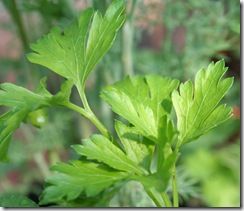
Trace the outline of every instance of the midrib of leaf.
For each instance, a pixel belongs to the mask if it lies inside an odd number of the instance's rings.
[[[76,49],[76,47],[79,42],[80,39],[81,41],[82,36],[78,36],[77,40],[76,38],[75,44],[73,38],[72,40],[72,45],[75,56],[76,70],[76,76],[77,80],[80,79],[79,72],[79,64],[78,60],[79,61]],[[83,55],[85,55],[85,53],[86,49],[85,49],[87,37],[88,30],[87,30],[84,36],[85,36],[84,39],[83,44],[82,42],[83,48]],[[84,59],[81,58],[80,60],[82,60],[83,64],[80,66],[84,66]],[[82,77],[84,77],[85,73],[86,74],[85,70],[84,73]],[[79,23],[79,22],[77,23],[79,28],[80,28]],[[80,32],[79,34],[81,33],[82,29],[80,29],[79,32]]]
[[[93,180],[95,177],[99,178],[98,183],[102,181],[102,178],[104,178],[103,180],[105,181],[113,179],[111,180],[117,180],[122,177],[127,176],[125,175],[120,175],[116,176],[114,175],[98,174],[95,170],[93,175],[90,174],[92,173],[83,173],[78,175],[81,176],[91,178],[91,175]],[[66,175],[67,174],[62,173],[60,173],[65,175],[65,176],[70,177],[76,180],[84,181],[88,180],[85,178],[81,178],[77,176]],[[93,182],[91,183],[96,183],[94,182]],[[68,182],[67,184],[69,184]]]
[[[71,71],[70,69],[67,65],[65,61],[65,58],[59,59],[58,56],[57,58],[55,54],[53,54],[56,59],[56,61],[57,61],[65,66],[67,70],[70,70],[68,72],[71,73],[72,76],[72,69]],[[62,45],[58,42],[55,36],[53,36],[54,41],[55,41],[60,48],[60,50],[61,48],[63,52],[63,56],[65,57],[65,53],[66,54],[64,49]],[[64,75],[64,73],[61,74]]]
[[[161,102],[159,103],[159,88],[157,85],[157,99],[156,97],[157,101],[155,102],[158,102],[157,105],[156,114],[156,118],[155,116],[156,120],[157,126],[159,126],[159,119],[160,121],[159,115],[160,111],[159,113],[160,109],[160,106]],[[157,138],[158,136],[158,130],[157,132]]]
[[[4,101],[12,104],[16,104],[17,105],[13,107],[18,108],[21,106],[27,106],[29,108],[33,105],[29,105],[24,102],[21,101],[16,99],[17,100],[12,99],[10,100],[5,101],[7,100]],[[38,96],[43,99],[40,100],[44,100],[46,99],[42,96]]]

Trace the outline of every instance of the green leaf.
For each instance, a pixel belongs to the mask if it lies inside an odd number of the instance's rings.
[[[27,57],[33,63],[39,64],[44,66],[50,69],[60,75],[75,82],[81,77],[80,72],[83,68],[84,59],[85,55],[84,51],[85,47],[85,42],[89,25],[92,17],[93,12],[90,8],[82,13],[79,19],[75,21],[63,31],[57,27],[53,28],[51,32],[47,35],[38,40],[37,43],[31,45],[31,49],[35,52],[29,54]]]
[[[190,81],[184,82],[186,83],[180,85],[179,91],[174,91],[172,97],[173,103],[177,116],[177,127],[180,133],[179,138],[184,143],[191,141],[206,133],[206,132],[230,118],[232,113],[231,107],[224,105],[219,105],[220,101],[226,94],[232,85],[233,83],[233,78],[229,78],[223,79],[223,76],[227,70],[223,60],[219,61],[220,62],[210,64],[207,69],[201,69],[197,74],[195,80],[195,85]]]
[[[77,153],[86,157],[91,160],[96,160],[105,164],[115,169],[128,172],[131,173],[143,174],[144,170],[138,166],[135,162],[128,158],[124,152],[105,137],[101,135],[93,135],[90,139],[84,140],[83,145],[77,145],[73,146]]]
[[[149,170],[152,157],[153,150],[153,146],[150,146],[143,143],[144,142],[143,137],[137,134],[131,133],[130,127],[127,126],[121,122],[116,120],[115,124],[115,128],[123,146],[127,156],[137,164],[142,166]]]
[[[175,134],[177,134],[173,125],[172,121],[167,118],[167,116],[163,116],[162,118],[160,127],[159,132],[160,142],[156,145],[157,157],[157,170],[159,173],[162,172],[165,174],[165,170],[164,167],[165,163],[169,161],[169,157],[171,156],[172,152],[173,138]]]
[[[12,133],[20,126],[21,122],[27,118],[28,114],[37,110],[41,107],[50,106],[50,99],[49,95],[43,95],[32,92],[22,87],[12,84],[8,83],[4,83],[0,85],[0,106],[10,107],[10,110],[1,116],[0,117],[0,161],[7,161],[7,155],[8,147],[11,137]]]
[[[42,78],[39,85],[35,92],[30,91],[24,88],[10,83],[6,83],[0,84],[0,106],[10,107],[9,111],[4,114],[0,117],[0,161],[7,161],[7,155],[8,147],[11,137],[12,133],[20,126],[21,122],[26,122],[31,124],[37,127],[42,127],[46,122],[47,117],[44,108],[54,105],[62,105],[66,103],[69,99],[73,85],[74,84],[67,80],[62,84],[61,89],[57,94],[53,96],[46,88],[46,78]]]
[[[144,189],[149,189],[154,188],[160,192],[161,192],[165,191],[168,186],[170,178],[172,175],[172,170],[177,158],[177,153],[174,153],[174,152],[169,155],[168,155],[163,163],[157,171],[148,175],[136,175],[132,178],[140,182],[146,188]]]
[[[10,143],[12,133],[18,128],[20,124],[26,116],[28,114],[28,110],[24,109],[19,110],[15,109],[14,110],[7,112],[1,116],[0,117],[0,161],[7,161],[8,159],[7,155],[9,143]]]
[[[26,207],[33,208],[39,207],[38,206],[35,202],[24,196],[16,193],[5,193],[0,195],[0,207],[9,208],[22,208]]]
[[[21,108],[19,109],[25,108],[29,110],[35,110],[41,106],[39,105],[47,106],[49,105],[48,101],[48,97],[29,91],[29,90],[19,86],[9,83],[4,83],[0,85],[0,106],[5,106],[15,108]]]
[[[72,81],[78,86],[83,85],[89,73],[93,70],[95,66],[108,50],[111,46],[118,30],[121,26],[125,19],[124,11],[125,9],[123,0],[115,0],[107,10],[104,17],[98,12],[94,13],[92,9],[87,9],[80,15],[79,19],[75,21],[63,31],[59,28],[54,28],[50,33],[39,40],[36,44],[32,44],[31,49],[35,52],[28,54],[28,59],[33,63],[42,65],[62,76]]]
[[[65,81],[64,81],[59,92],[55,95],[53,96],[52,101],[53,104],[62,104],[68,102],[69,102],[69,100],[71,93],[73,85],[73,83],[71,81],[67,80]]]
[[[125,20],[125,8],[123,0],[114,0],[107,10],[103,18],[99,12],[95,12],[91,26],[87,43],[86,56],[86,62],[84,72],[85,70],[85,75],[82,81],[82,85],[86,79],[88,75],[99,61],[111,47],[116,36],[117,32],[124,22]]]
[[[157,143],[159,136],[159,129],[161,126],[160,122],[162,117],[167,114],[171,111],[171,103],[170,96],[172,91],[177,88],[178,84],[178,80],[172,80],[172,79],[155,75],[149,75],[144,77],[142,76],[137,76],[132,78],[128,77],[122,81],[120,81],[111,86],[108,87],[103,90],[101,96],[108,104],[110,104],[114,112],[118,114],[130,122],[140,134],[152,140]]]
[[[41,200],[41,204],[46,204],[52,202],[57,202],[63,199],[69,201],[75,199],[84,192],[88,197],[97,195],[102,191],[106,189],[120,180],[127,178],[128,174],[124,172],[116,171],[112,170],[111,168],[107,168],[98,164],[78,161],[73,161],[69,164],[61,163],[54,166],[52,169],[53,170],[57,171],[57,173],[50,177],[49,177],[47,181],[50,185],[44,190],[43,195]]]
[[[39,94],[40,95],[48,97],[52,97],[52,95],[47,89],[47,84],[46,80],[47,82],[47,77],[43,77],[43,79],[42,77],[39,83],[39,85],[35,91],[35,93]]]

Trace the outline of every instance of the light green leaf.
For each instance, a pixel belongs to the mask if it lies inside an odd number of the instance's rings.
[[[122,150],[116,146],[109,140],[105,137],[101,135],[92,135],[90,139],[84,140],[83,145],[77,145],[73,146],[77,153],[86,157],[91,160],[96,160],[105,164],[115,169],[132,173],[142,174],[144,173],[143,169],[138,166],[134,161],[130,160]]]
[[[73,85],[73,83],[71,81],[67,80],[65,81],[64,81],[59,92],[55,95],[53,96],[52,101],[53,104],[62,104],[68,102],[69,102],[69,100],[71,93]]]
[[[15,108],[21,108],[19,109],[25,108],[29,110],[36,110],[40,105],[47,106],[49,105],[48,101],[48,97],[29,91],[29,90],[19,86],[9,83],[4,83],[0,85],[0,106],[5,106]]]
[[[7,155],[8,147],[11,137],[12,133],[20,126],[21,122],[25,120],[25,119],[29,113],[43,107],[50,105],[49,101],[51,98],[47,95],[43,95],[32,92],[22,87],[12,84],[8,83],[4,83],[0,85],[0,106],[10,107],[10,110],[1,116],[0,117],[0,161],[7,161]]]
[[[140,134],[158,143],[160,123],[162,117],[170,112],[171,108],[171,103],[170,96],[172,91],[177,88],[179,81],[168,78],[155,75],[149,75],[144,77],[142,76],[137,76],[132,78],[128,77],[122,81],[118,82],[113,85],[108,87],[103,90],[101,95],[104,100],[109,104],[110,104],[114,112],[118,114],[130,122]]]
[[[35,93],[43,96],[50,97],[53,95],[47,90],[47,77],[44,77],[40,79],[39,86],[36,88]]]
[[[207,132],[214,127],[220,124],[225,121],[231,117],[232,112],[231,108],[225,105],[219,105],[220,101],[226,94],[232,85],[233,83],[233,78],[229,78],[223,79],[223,76],[227,70],[223,60],[219,61],[219,62],[210,64],[207,69],[201,69],[197,74],[195,80],[195,85],[190,81],[184,82],[186,83],[180,85],[179,91],[174,91],[172,97],[173,103],[177,116],[177,127],[180,133],[179,137],[182,142],[185,143],[197,138]]]
[[[0,117],[0,161],[7,161],[8,159],[7,154],[9,145],[13,131],[14,131],[18,128],[20,124],[26,116],[28,114],[28,110],[24,109],[18,110],[17,109],[7,112],[1,116]]]
[[[177,158],[177,154],[175,153],[170,153],[172,154],[168,155],[164,162],[156,172],[148,175],[136,175],[132,178],[140,182],[146,188],[144,189],[149,189],[153,188],[161,192],[165,191],[169,183],[170,178],[172,175],[172,170]]]
[[[89,25],[93,14],[93,10],[89,9],[81,14],[79,20],[75,20],[72,24],[62,31],[60,28],[56,27],[47,35],[38,40],[37,43],[31,45],[31,49],[35,52],[29,54],[28,59],[33,63],[39,64],[44,66],[50,69],[60,75],[75,82],[82,76],[80,72],[83,68],[84,59],[85,55],[85,42]]]
[[[88,75],[99,61],[111,47],[116,36],[117,32],[124,22],[125,20],[125,8],[123,0],[114,0],[107,10],[103,18],[99,12],[95,12],[93,19],[89,34],[88,40],[87,42],[86,57],[85,69],[84,67],[85,75],[82,79],[82,85],[86,79]]]
[[[46,80],[44,77],[40,82],[39,86],[35,92],[30,91],[24,88],[10,83],[6,83],[0,84],[0,106],[10,107],[9,111],[4,114],[0,117],[0,161],[7,160],[7,155],[8,147],[11,137],[12,133],[20,126],[21,122],[25,122],[32,123],[32,125],[39,127],[43,126],[45,122],[46,117],[43,108],[48,107],[54,105],[62,105],[68,101],[70,96],[73,83],[67,80],[62,84],[61,89],[56,95],[52,95],[46,88]],[[35,119],[36,115],[42,115],[41,120]]]
[[[99,61],[101,59],[111,46],[118,30],[121,26],[125,19],[124,11],[125,9],[123,0],[115,0],[107,10],[103,18],[99,12],[94,13],[92,9],[88,9],[82,12],[78,20],[75,21],[63,31],[59,28],[55,28],[47,35],[42,38],[35,44],[31,45],[31,49],[35,52],[29,54],[28,58],[31,62],[45,66],[58,74],[70,80],[78,86],[83,85],[88,75]]]
[[[115,121],[115,128],[123,146],[127,156],[137,164],[142,166],[149,170],[150,166],[150,162],[152,158],[153,148],[153,146],[150,146],[143,143],[143,137],[137,134],[131,132],[130,127],[126,126],[126,125],[119,121]]]
[[[177,134],[173,125],[172,121],[167,118],[167,116],[163,116],[162,118],[160,130],[160,142],[156,145],[157,151],[157,172],[160,174],[166,175],[164,171],[168,172],[169,168],[165,170],[165,165],[169,165],[165,163],[168,163],[171,159],[171,158],[173,151],[172,152],[173,138],[175,134]],[[172,164],[173,164],[173,162],[169,162]]]
[[[62,163],[55,165],[52,169],[58,172],[53,175],[54,176],[49,177],[47,181],[50,185],[44,190],[41,202],[41,204],[46,204],[52,202],[57,202],[63,199],[68,201],[76,198],[84,192],[88,197],[97,195],[102,191],[119,181],[119,180],[126,179],[128,175],[126,172],[115,171],[110,168],[103,167],[98,164],[94,163],[90,163],[78,161],[73,161],[68,164]]]

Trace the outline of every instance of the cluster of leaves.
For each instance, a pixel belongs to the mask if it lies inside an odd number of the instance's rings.
[[[43,65],[48,68],[67,79],[61,88],[60,92],[53,96],[46,88],[45,79],[41,80],[40,85],[34,93],[26,89],[16,85],[8,83],[1,84],[0,89],[0,105],[8,107],[9,111],[3,114],[0,118],[0,127],[1,131],[0,138],[0,156],[1,160],[6,160],[6,155],[11,135],[28,116],[32,112],[36,111],[41,108],[56,105],[62,105],[69,101],[72,86],[75,84],[80,92],[88,75],[97,63],[110,47],[115,37],[116,32],[122,24],[124,20],[124,7],[122,1],[115,1],[108,10],[103,18],[99,12],[94,13],[92,9],[88,9],[81,14],[78,20],[73,23],[63,32],[58,28],[53,29],[50,34],[40,39],[37,43],[30,47],[37,53],[29,53],[28,58],[31,62]]]
[[[152,75],[129,77],[103,89],[100,95],[122,119],[114,121],[118,138],[113,138],[104,131],[103,127],[90,108],[85,95],[85,82],[89,74],[111,46],[118,30],[125,20],[123,0],[115,0],[103,16],[98,12],[88,9],[83,12],[80,17],[64,30],[57,28],[53,29],[50,33],[31,46],[34,52],[28,55],[28,59],[33,63],[43,65],[66,79],[60,91],[55,95],[51,95],[47,90],[43,81],[36,92],[31,92],[26,89],[10,84],[1,84],[0,99],[0,105],[10,107],[10,111],[1,116],[0,121],[1,134],[0,139],[0,149],[1,157],[5,156],[11,134],[30,113],[44,107],[59,105],[65,106],[79,112],[95,124],[103,135],[94,135],[83,141],[83,145],[72,146],[81,159],[71,161],[67,163],[59,163],[52,167],[56,173],[47,179],[48,185],[44,191],[41,200],[41,204],[71,202],[84,195],[88,197],[95,197],[112,187],[130,180],[135,180],[141,183],[148,194],[159,207],[164,205],[165,192],[171,177],[175,171],[175,165],[181,146],[195,139],[231,117],[231,108],[224,105],[218,105],[233,83],[233,78],[222,79],[226,69],[223,61],[210,64],[206,69],[202,69],[197,73],[194,84],[190,81],[180,84],[178,80],[156,75]],[[77,89],[83,104],[83,108],[73,104],[69,101],[71,89],[74,85]],[[173,123],[173,107],[176,113],[177,126]]]
[[[230,87],[232,83],[233,78],[221,79],[226,70],[224,66],[224,62],[221,61],[215,64],[210,64],[207,69],[203,69],[197,74],[194,86],[190,81],[183,83],[179,86],[179,91],[175,90],[178,86],[178,81],[154,75],[129,77],[108,87],[103,90],[101,96],[107,103],[111,105],[112,109],[126,121],[126,124],[116,119],[115,126],[119,138],[119,142],[113,143],[105,137],[101,135],[94,135],[84,141],[83,145],[74,146],[75,151],[82,156],[80,161],[73,161],[69,164],[58,164],[54,168],[58,173],[47,180],[51,185],[44,191],[43,200],[44,203],[56,201],[63,199],[71,200],[75,198],[84,191],[87,196],[94,196],[112,184],[122,180],[126,181],[131,180],[136,180],[142,183],[147,191],[155,191],[162,192],[166,190],[170,178],[172,174],[172,169],[176,161],[178,154],[178,147],[185,143],[191,141],[204,134],[213,127],[218,125],[230,117],[231,113],[231,109],[227,106],[218,104]],[[173,91],[172,98],[178,121],[176,129],[171,119],[171,111],[172,105],[170,96]],[[64,187],[66,191],[60,192]]]

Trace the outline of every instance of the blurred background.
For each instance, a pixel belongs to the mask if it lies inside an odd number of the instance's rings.
[[[196,207],[240,206],[240,5],[239,0],[127,0],[127,20],[119,33],[111,50],[99,64],[88,80],[87,87],[88,99],[94,111],[110,130],[114,132],[113,123],[115,116],[106,104],[100,100],[99,93],[102,87],[121,79],[127,75],[155,73],[180,79],[182,81],[192,78],[201,67],[205,67],[211,62],[224,58],[229,69],[228,76],[235,76],[235,82],[230,92],[224,100],[233,107],[234,114],[230,121],[225,123],[198,140],[184,147],[177,167],[181,206]],[[27,123],[22,125],[16,132],[9,151],[10,163],[0,163],[0,195],[11,193],[22,194],[37,202],[44,185],[44,178],[50,174],[49,167],[58,161],[66,161],[76,157],[69,145],[81,142],[81,138],[85,138],[97,130],[86,120],[73,112],[63,109],[51,109],[47,110],[39,110],[31,115]],[[29,63],[25,55],[30,52],[29,44],[34,42],[44,34],[48,33],[53,26],[66,26],[85,8],[92,6],[99,10],[104,12],[111,0],[0,0],[0,82],[11,82],[34,90],[43,76],[48,76],[48,88],[53,94],[59,90],[62,79],[43,67]],[[109,206],[131,206],[135,207],[144,206],[154,206],[139,184],[135,182],[129,182],[109,202]],[[75,91],[72,95],[72,101],[79,103],[78,96]],[[45,122],[40,125],[37,121],[38,116],[45,118]]]

